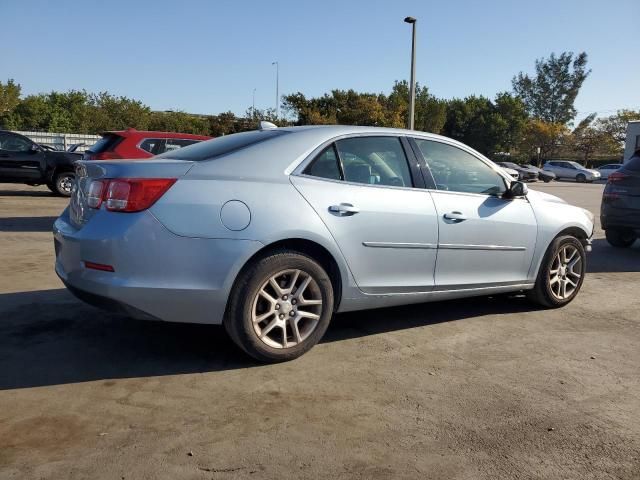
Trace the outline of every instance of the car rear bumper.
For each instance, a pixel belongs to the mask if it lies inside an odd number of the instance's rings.
[[[70,221],[67,210],[54,223],[53,231],[56,253],[55,271],[74,295],[86,302],[108,310],[115,310],[140,318],[151,318],[176,322],[218,324],[222,322],[229,292],[237,273],[247,260],[263,246],[259,241],[181,237],[170,232],[148,211],[131,214],[124,214],[100,211],[81,229],[76,229]],[[87,268],[84,262],[113,266],[113,272]]]

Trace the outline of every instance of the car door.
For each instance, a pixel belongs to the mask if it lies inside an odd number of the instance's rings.
[[[439,231],[438,252],[435,274],[435,288],[444,290],[474,288],[487,286],[515,284],[526,281],[533,256],[537,233],[537,224],[532,208],[526,198],[507,199],[502,197],[507,188],[506,180],[489,162],[462,148],[444,142],[415,138],[416,151],[421,153],[437,188],[430,191],[437,211]]]
[[[413,153],[407,143],[396,136],[358,136],[339,140],[323,149],[301,173],[290,177],[293,184],[310,204],[325,224],[342,252],[359,288],[366,293],[400,293],[430,291],[433,287],[438,231],[436,212],[431,195],[423,188],[415,188],[418,182],[422,182]],[[412,165],[407,161],[412,158]]]
[[[27,138],[20,135],[9,132],[2,132],[0,135],[0,178],[7,180],[33,181],[35,182],[41,180],[44,165],[45,155],[41,148],[37,147],[32,141]]]

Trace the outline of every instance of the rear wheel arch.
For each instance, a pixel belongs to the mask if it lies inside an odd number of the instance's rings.
[[[241,277],[244,272],[260,259],[270,255],[276,251],[289,250],[304,254],[308,256],[320,264],[329,276],[332,284],[334,296],[334,311],[337,311],[341,300],[343,280],[342,273],[343,273],[334,256],[327,248],[316,242],[308,239],[300,238],[291,238],[275,241],[266,245],[248,258],[238,272],[231,288],[230,293],[235,289],[237,280]]]

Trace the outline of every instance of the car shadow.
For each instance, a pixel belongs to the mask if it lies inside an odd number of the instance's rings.
[[[57,217],[55,216],[40,216],[36,217],[6,217],[0,218],[0,232],[51,232],[53,225]]]
[[[630,248],[617,248],[612,246],[604,239],[594,239],[592,247],[592,252],[587,255],[587,273],[594,273],[619,272],[640,272],[640,240],[637,240]]]
[[[0,390],[23,388],[102,380],[208,372],[261,366],[234,346],[221,326],[170,323],[136,320],[102,311],[84,304],[73,297],[64,289],[0,294],[0,317],[4,318],[0,326]],[[416,328],[478,316],[531,310],[536,308],[521,298],[482,297],[473,299],[433,303],[358,312],[336,315],[322,343],[341,341],[403,329]]]

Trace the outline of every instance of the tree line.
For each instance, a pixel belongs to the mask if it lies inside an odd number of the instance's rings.
[[[512,78],[512,91],[498,93],[493,99],[474,95],[465,98],[439,99],[432,95],[426,86],[416,85],[415,129],[444,135],[462,141],[488,156],[526,162],[555,157],[576,158],[587,162],[595,158],[611,159],[621,157],[627,121],[640,118],[640,111],[622,110],[608,117],[598,119],[593,113],[574,125],[577,114],[574,104],[583,83],[589,75],[586,53],[564,53],[537,60],[533,74],[521,72]],[[12,80],[0,84],[0,128],[15,130],[88,133],[93,134],[132,127],[142,130],[173,131],[218,136],[254,129],[258,120],[268,120],[280,125],[336,124],[403,128],[407,125],[409,90],[408,81],[395,81],[389,94],[357,92],[353,90],[334,90],[319,97],[308,98],[300,92],[283,95],[282,102],[285,118],[276,118],[274,109],[261,110],[249,108],[242,116],[229,111],[214,115],[195,115],[180,111],[155,112],[140,101],[103,92],[97,94],[83,91],[54,92],[22,96],[20,85]]]

